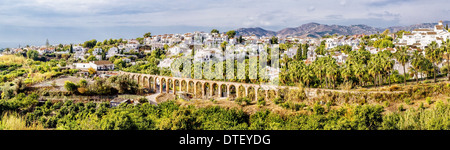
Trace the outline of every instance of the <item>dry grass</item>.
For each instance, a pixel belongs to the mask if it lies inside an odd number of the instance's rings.
[[[4,56],[0,56],[0,63],[5,65],[18,64],[26,64],[26,60],[27,61],[25,57],[21,57],[14,55],[2,55]]]
[[[181,99],[176,100],[178,101],[176,102],[182,106],[193,106],[197,108],[204,108],[216,106],[227,109],[239,109],[243,111],[248,114],[253,114],[259,111],[263,111],[268,110],[272,112],[275,112],[281,115],[288,115],[298,113],[304,113],[303,110],[297,112],[290,109],[285,109],[280,106],[275,104],[271,101],[266,100],[266,105],[262,106],[257,105],[257,101],[252,101],[251,103],[244,106],[242,106],[233,101],[227,100],[226,98],[222,98],[220,99],[216,99],[213,101],[209,100],[197,99],[191,99],[190,101],[186,101]]]
[[[32,124],[31,126],[27,126],[25,117],[21,116],[16,113],[10,113],[6,112],[1,119],[0,124],[0,130],[42,130],[45,128],[40,124]]]
[[[174,94],[162,93],[160,94],[155,98],[157,103],[165,102],[166,101],[175,99],[175,95]]]

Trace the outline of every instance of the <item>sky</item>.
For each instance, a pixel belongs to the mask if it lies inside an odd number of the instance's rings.
[[[81,43],[88,40],[95,39],[102,41],[106,39],[131,38],[142,37],[144,33],[150,32],[154,35],[170,33],[184,33],[196,31],[202,31],[209,32],[212,28],[223,32],[244,27],[260,27],[270,30],[277,31],[287,27],[296,27],[306,23],[315,22],[323,24],[351,25],[364,24],[377,27],[402,26],[423,23],[435,23],[441,20],[450,20],[450,3],[446,0],[313,0],[191,0],[0,0],[0,48],[30,45],[44,45],[47,38],[51,44],[58,44]]]

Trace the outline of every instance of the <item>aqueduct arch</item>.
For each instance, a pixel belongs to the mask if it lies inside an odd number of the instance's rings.
[[[205,96],[212,97],[219,97],[217,98],[226,97],[236,98],[239,97],[246,97],[250,96],[251,100],[256,100],[260,97],[264,97],[266,100],[273,98],[278,95],[278,86],[272,85],[268,85],[262,86],[258,84],[239,83],[233,82],[216,81],[195,79],[186,78],[170,77],[164,76],[143,74],[137,73],[131,73],[119,71],[119,75],[125,75],[129,78],[133,80],[137,81],[138,85],[148,88],[160,93],[164,92],[168,93],[171,89],[175,95],[178,91],[183,91],[188,93],[192,93],[194,97],[205,98]]]

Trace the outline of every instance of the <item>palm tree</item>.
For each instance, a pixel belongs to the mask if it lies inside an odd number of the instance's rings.
[[[329,56],[328,56],[326,68],[326,76],[330,81],[330,85],[332,80],[333,81],[333,85],[335,88],[335,80],[338,73],[338,65],[336,63],[335,59]]]
[[[404,47],[405,46],[401,47],[397,47],[397,51],[394,56],[399,63],[402,64],[403,68],[403,73],[405,77],[404,79],[404,83],[406,86],[406,75],[405,66],[408,61],[409,61],[410,57],[407,52],[408,47]]]
[[[376,82],[376,78],[377,76],[381,71],[382,70],[381,63],[380,53],[378,53],[374,56],[376,57],[371,57],[369,61],[369,65],[368,63],[369,68],[368,72],[371,76],[372,74],[373,79],[373,83],[375,86],[375,87],[377,86]]]
[[[447,68],[448,66],[447,70],[447,74],[449,82],[450,80],[450,39],[446,39],[448,40],[444,42],[443,45],[443,52],[447,53],[446,54]]]
[[[309,88],[309,86],[310,82],[314,79],[313,76],[314,78],[313,67],[310,65],[305,66],[302,70],[302,78],[304,82],[306,82],[307,87]]]
[[[439,47],[437,43],[434,41],[431,43],[430,43],[426,49],[426,55],[425,53],[426,58],[430,60],[430,61],[433,65],[434,76],[434,80],[435,84],[437,82],[436,77],[436,72],[437,64],[442,61],[442,51]]]
[[[320,57],[316,59],[313,63],[314,68],[315,72],[314,70],[315,75],[319,78],[319,84],[322,84],[323,75],[325,72],[323,71],[325,71],[324,67],[325,69],[325,64],[323,60],[323,57]]]
[[[413,69],[414,69],[416,77],[416,81],[417,83],[419,82],[418,75],[419,70],[422,68],[423,61],[424,57],[422,53],[417,51],[414,51],[412,56],[411,59],[411,64]]]
[[[350,66],[350,63],[348,63],[342,68],[341,73],[343,79],[344,77],[344,82],[347,82],[350,76],[351,78],[352,74],[352,70]]]
[[[356,76],[359,80],[360,82],[360,86],[363,86],[363,81],[362,79],[366,71],[366,68],[364,64],[358,63],[354,65],[354,71],[356,72],[354,72]]]
[[[388,77],[389,82],[389,86],[391,85],[391,81],[390,76],[392,70],[395,62],[394,63],[394,59],[393,61],[390,56],[385,56],[384,60],[383,58],[384,62],[385,63],[382,63],[384,71],[385,71]]]

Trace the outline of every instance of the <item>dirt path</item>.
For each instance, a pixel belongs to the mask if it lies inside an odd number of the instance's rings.
[[[158,95],[159,96],[160,93],[155,93],[147,96],[146,95],[146,99],[148,99],[150,103],[150,104],[157,105],[156,99]]]

